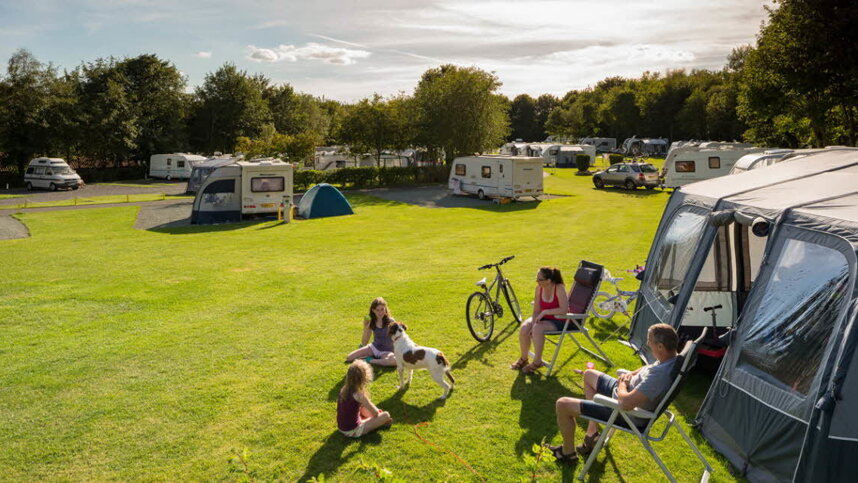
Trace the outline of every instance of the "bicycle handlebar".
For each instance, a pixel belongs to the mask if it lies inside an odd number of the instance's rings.
[[[711,311],[722,308],[722,305],[720,304],[717,305],[708,307],[706,307],[702,310],[707,311]]]
[[[514,254],[513,256],[509,256],[504,258],[500,261],[496,263],[484,265],[478,268],[478,270],[482,270],[492,268],[496,266],[499,266],[515,258]]]

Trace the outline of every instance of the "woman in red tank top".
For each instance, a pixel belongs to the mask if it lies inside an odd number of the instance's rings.
[[[545,362],[541,359],[545,341],[544,332],[561,330],[565,321],[555,316],[568,313],[568,302],[565,285],[559,269],[551,267],[541,267],[536,276],[537,286],[535,290],[532,316],[522,323],[519,336],[521,353],[519,359],[509,367],[515,370],[522,370],[526,373],[531,373],[544,366]],[[531,342],[533,346],[534,361],[528,364],[528,358]]]

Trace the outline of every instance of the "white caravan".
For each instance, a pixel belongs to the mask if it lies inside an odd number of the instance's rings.
[[[591,166],[595,164],[596,152],[596,148],[594,145],[582,144],[576,145],[560,144],[556,144],[543,151],[542,155],[545,166],[568,167],[576,167],[576,155],[581,154],[589,156],[589,163]]]
[[[34,188],[40,188],[49,189],[55,191],[60,188],[69,188],[76,190],[84,184],[79,175],[61,158],[51,158],[41,157],[30,160],[24,176],[26,189],[30,191]]]
[[[218,168],[206,178],[196,195],[192,209],[191,224],[207,224],[240,221],[243,215],[275,214],[281,206],[286,211],[293,202],[293,180],[294,168],[292,164],[284,162],[279,159],[266,158],[247,161],[240,161]]]
[[[174,153],[172,154],[155,154],[150,157],[149,170],[149,176],[152,178],[159,178],[168,180],[177,179],[190,179],[194,164],[207,161],[208,158],[196,155],[181,153]]]
[[[606,138],[590,137],[586,137],[579,140],[579,144],[586,144],[594,146],[597,152],[602,153],[615,151],[617,146],[617,142],[616,138]]]
[[[765,152],[766,148],[752,146],[747,144],[719,142],[707,142],[703,143],[692,143],[671,149],[666,157],[662,173],[662,188],[676,188],[691,183],[729,174],[731,169],[738,159],[748,154]]]
[[[454,194],[476,194],[480,199],[491,198],[510,198],[517,199],[524,196],[530,196],[535,198],[543,194],[543,159],[535,157],[525,157],[490,155],[455,158],[449,177],[449,186]]]

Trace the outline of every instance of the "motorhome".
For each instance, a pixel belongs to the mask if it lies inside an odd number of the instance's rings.
[[[527,154],[528,144],[519,140],[514,141],[516,142],[510,142],[506,143],[502,146],[500,150],[500,154],[504,156],[523,156]]]
[[[491,155],[484,155],[455,158],[449,177],[449,186],[454,194],[476,194],[480,199],[491,198],[510,198],[517,199],[524,196],[537,197],[543,194],[543,159],[536,157],[526,157]]]
[[[665,156],[668,151],[669,143],[667,139],[663,138],[639,138],[633,136],[624,141],[620,151],[627,156]]]
[[[617,142],[616,138],[585,137],[579,140],[579,144],[585,144],[594,146],[598,153],[612,152],[616,150],[617,146]]]
[[[703,143],[691,143],[672,149],[666,157],[662,172],[662,188],[676,188],[694,182],[717,177],[729,174],[730,170],[739,158],[748,154],[765,152],[766,148],[753,146],[748,144],[719,142],[707,142]]]
[[[149,176],[152,178],[157,178],[169,180],[176,179],[189,179],[192,173],[193,165],[209,159],[203,156],[181,153],[174,153],[172,154],[155,154],[150,157],[149,170]]]
[[[240,221],[244,216],[277,213],[279,209],[288,210],[293,203],[293,165],[279,159],[265,158],[246,161],[239,161],[219,167],[206,178],[196,195],[193,205],[191,220],[191,224],[209,224]]]
[[[31,160],[28,165],[24,177],[26,189],[30,191],[35,188],[49,189],[55,191],[59,188],[76,190],[82,186],[83,182],[79,175],[61,158],[54,158],[40,157]]]

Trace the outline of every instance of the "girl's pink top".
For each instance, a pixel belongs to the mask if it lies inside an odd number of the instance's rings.
[[[538,299],[540,311],[542,311],[559,308],[560,307],[560,303],[556,294],[556,284],[553,289],[552,298],[551,302],[545,302],[543,299],[543,294],[541,285],[539,288],[539,294]],[[561,320],[553,315],[547,315],[541,320]]]

